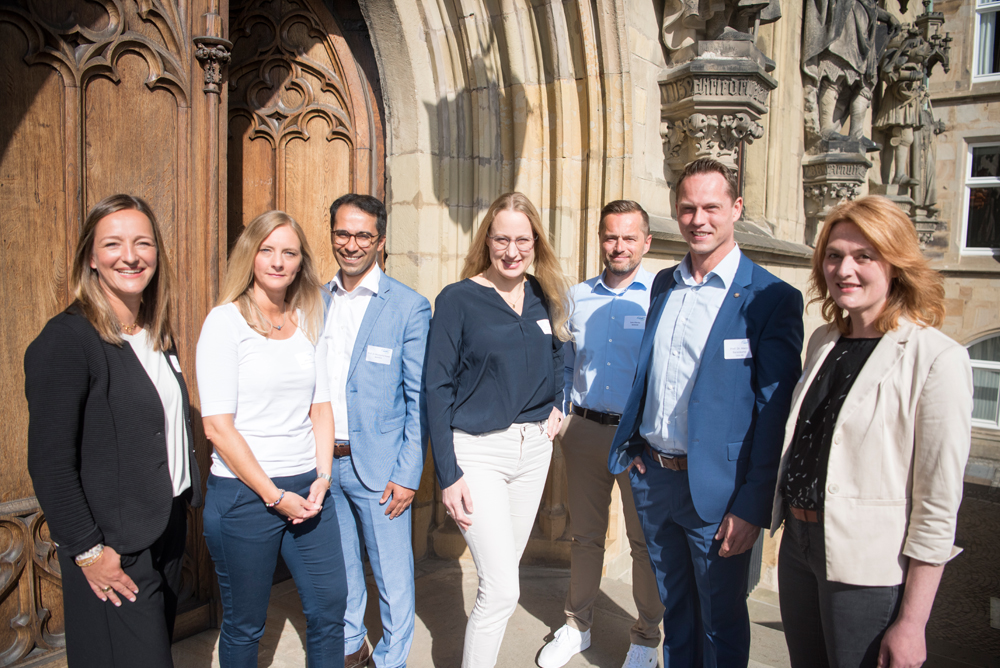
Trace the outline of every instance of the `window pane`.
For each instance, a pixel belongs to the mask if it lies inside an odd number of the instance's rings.
[[[1000,69],[1000,42],[996,38],[996,23],[998,12],[989,12],[980,14],[979,49],[977,75],[987,75],[997,73]]]
[[[1000,372],[991,370],[973,368],[974,389],[973,404],[973,418],[990,421],[997,422],[998,402],[1000,395]]]
[[[972,154],[971,177],[996,177],[1000,176],[1000,146],[982,146],[980,147],[973,147]]]
[[[1000,336],[995,336],[976,343],[968,348],[968,352],[971,359],[996,362],[1000,362]]]
[[[969,215],[966,244],[966,248],[1000,248],[1000,192],[1000,188],[969,188]]]

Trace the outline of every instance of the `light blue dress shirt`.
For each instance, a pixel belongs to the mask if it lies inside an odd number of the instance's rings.
[[[703,350],[722,304],[734,279],[741,257],[740,248],[734,247],[699,285],[691,274],[688,254],[674,272],[675,286],[670,292],[654,336],[648,375],[646,398],[639,433],[653,449],[671,455],[686,455],[688,450],[688,404],[700,363]]]
[[[563,413],[567,413],[569,403],[586,409],[619,415],[624,407],[633,383],[650,298],[649,293],[655,275],[640,266],[634,281],[624,289],[612,290],[603,282],[604,273],[574,286],[570,290],[573,308],[567,324],[574,338],[565,348],[564,394]]]

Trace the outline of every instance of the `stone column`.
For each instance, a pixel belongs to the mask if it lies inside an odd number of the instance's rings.
[[[846,140],[836,147],[824,146],[830,150],[805,157],[803,161],[803,184],[805,196],[806,230],[805,243],[811,246],[815,245],[816,236],[823,220],[832,208],[843,201],[852,200],[858,197],[865,182],[867,174],[873,163],[860,151],[860,143]]]

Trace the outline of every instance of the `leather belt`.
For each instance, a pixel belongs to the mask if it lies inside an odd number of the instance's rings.
[[[647,444],[645,447],[646,454],[663,468],[678,471],[683,471],[688,469],[688,459],[687,455],[671,456],[664,455],[654,450]]]
[[[616,426],[619,424],[621,415],[616,414],[605,413],[580,407],[573,404],[572,412],[585,418],[603,425]]]
[[[349,441],[335,441],[334,450],[334,458],[338,459],[351,456],[351,449]]]
[[[812,523],[822,522],[823,511],[808,510],[788,505],[788,507],[793,517],[801,522]]]

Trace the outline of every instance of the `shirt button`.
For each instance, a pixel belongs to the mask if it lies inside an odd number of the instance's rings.
[[[609,342],[612,342],[613,340],[614,339],[610,339],[609,337]]]
[[[831,483],[828,487],[828,493],[832,495],[836,495],[839,491],[839,487],[836,483]]]
[[[675,350],[676,351],[672,351],[672,354],[675,356],[679,355],[677,354],[679,353]]]
[[[609,388],[609,386],[606,386],[605,389],[608,390]]]
[[[611,363],[609,362],[607,362],[607,366],[611,366]]]
[[[615,317],[613,316],[612,315],[611,320],[615,320]]]
[[[839,433],[835,434],[834,439],[833,439],[835,444],[840,444],[841,442],[841,435],[842,434]]]

